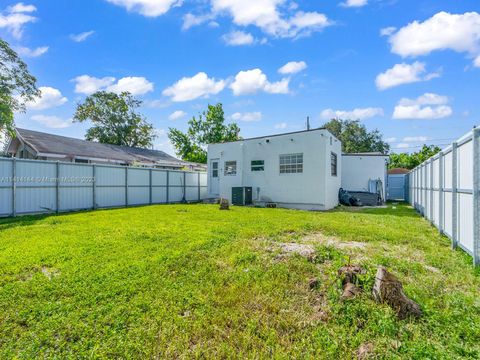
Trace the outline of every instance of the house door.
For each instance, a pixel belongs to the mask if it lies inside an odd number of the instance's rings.
[[[219,160],[217,159],[212,159],[211,161],[210,159],[209,174],[209,191],[211,196],[219,196]]]

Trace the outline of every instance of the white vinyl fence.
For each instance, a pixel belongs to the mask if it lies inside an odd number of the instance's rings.
[[[79,210],[153,204],[159,204],[200,201],[207,198],[207,174],[202,172],[190,172],[119,166],[54,162],[48,161],[5,158],[0,158],[0,216],[14,216],[22,214],[27,214],[51,212],[65,212]]]
[[[460,247],[473,257],[475,265],[480,265],[480,127],[475,129],[442,151],[413,170],[409,175],[409,196],[410,202],[415,208],[444,234],[451,239],[453,248]]]

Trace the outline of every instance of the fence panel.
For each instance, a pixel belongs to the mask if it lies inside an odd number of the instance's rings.
[[[128,206],[139,205],[199,201],[208,198],[207,183],[207,173],[176,171],[95,164],[81,164],[6,158],[0,158],[0,216],[15,216],[21,214],[27,214],[51,212],[63,212],[77,210]]]
[[[409,186],[410,202],[415,208],[435,226],[452,240],[452,249],[458,246],[473,256],[475,265],[480,265],[480,144],[480,127],[473,130],[443,151],[414,169],[410,174]]]

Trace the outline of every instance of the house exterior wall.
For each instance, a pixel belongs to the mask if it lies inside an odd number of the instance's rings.
[[[323,210],[330,209],[338,205],[338,190],[340,186],[341,164],[341,143],[325,130],[312,130],[312,131],[260,138],[221,144],[213,144],[208,146],[208,165],[214,158],[219,160],[219,196],[232,201],[232,187],[252,187],[254,204],[261,205],[272,201],[282,207],[315,210]],[[280,174],[280,158],[281,154],[303,154],[303,173]],[[225,161],[237,161],[237,175],[225,175]],[[330,154],[333,150],[337,155],[337,176],[331,176]],[[252,171],[250,163],[254,160],[264,160],[264,171]],[[209,168],[209,181],[211,181],[212,169]],[[215,193],[210,196],[215,197]]]
[[[351,191],[368,191],[368,186],[369,180],[376,180],[380,179],[382,181],[384,198],[386,198],[387,190],[386,178],[387,174],[387,166],[388,156],[364,155],[348,155],[344,154],[342,157],[342,175],[341,186],[344,190]]]

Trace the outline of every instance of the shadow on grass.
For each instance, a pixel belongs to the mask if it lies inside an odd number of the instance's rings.
[[[422,216],[416,212],[409,204],[401,202],[397,203],[393,203],[389,202],[386,207],[379,207],[375,208],[367,207],[368,208],[360,207],[349,207],[341,206],[331,211],[336,212],[348,212],[353,213],[373,215],[388,216],[406,217],[417,218]]]

